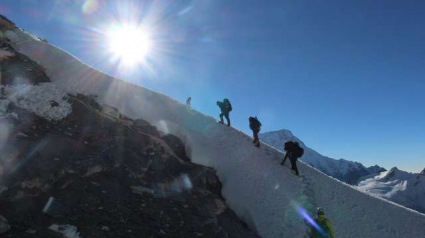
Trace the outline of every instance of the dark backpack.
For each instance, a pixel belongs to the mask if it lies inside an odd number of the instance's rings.
[[[232,106],[229,100],[228,99],[224,99],[223,102],[226,106],[228,112],[232,111]]]
[[[299,158],[303,156],[304,150],[302,147],[301,148],[297,142],[294,143],[293,154],[295,158]]]
[[[293,149],[295,145],[293,141],[288,141],[284,143],[284,150],[287,152],[291,151]]]
[[[260,128],[262,125],[260,121],[259,121],[257,117],[249,117],[249,121],[250,123],[249,125],[251,130],[260,130]]]

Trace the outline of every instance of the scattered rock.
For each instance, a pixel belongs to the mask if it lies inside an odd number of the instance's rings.
[[[9,223],[7,219],[1,215],[0,216],[0,234],[2,234],[6,232],[10,229],[10,227]]]
[[[24,137],[28,137],[29,136],[21,132],[18,132],[17,135],[18,136]]]
[[[33,229],[29,229],[24,232],[31,234],[36,234],[37,232],[37,231]]]
[[[75,226],[69,225],[60,225],[54,224],[49,227],[48,228],[53,231],[60,233],[62,233],[64,238],[79,238],[79,232],[77,232],[77,228]]]

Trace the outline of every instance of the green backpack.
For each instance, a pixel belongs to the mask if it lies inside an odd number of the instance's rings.
[[[224,99],[223,101],[226,106],[228,112],[232,111],[232,106],[229,100],[228,99]]]

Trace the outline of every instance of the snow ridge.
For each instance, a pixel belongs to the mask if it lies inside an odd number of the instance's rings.
[[[425,213],[425,177],[420,174],[409,173],[404,171],[399,170],[395,167],[390,170],[379,174],[376,176],[362,180],[357,187],[361,190],[371,193],[378,197],[387,199],[419,211]]]
[[[223,185],[222,192],[230,207],[264,238],[291,237],[305,237],[308,229],[298,211],[301,207],[311,213],[314,206],[319,205],[323,207],[334,224],[335,236],[348,238],[367,237],[385,237],[389,238],[404,237],[424,238],[425,216],[419,213],[379,198],[375,198],[334,179],[300,161],[299,168],[303,177],[294,176],[287,167],[279,166],[283,154],[271,147],[264,145],[259,149],[251,145],[252,138],[237,130],[218,124],[215,119],[201,114],[166,96],[152,91],[111,77],[89,67],[65,52],[51,45],[33,39],[17,28],[12,34],[8,33],[16,50],[42,65],[55,86],[68,93],[80,93],[86,95],[97,95],[100,103],[109,105],[116,108],[123,114],[133,119],[141,118],[181,138],[186,144],[189,157],[196,163],[214,167]]]
[[[314,150],[306,146],[300,139],[295,136],[289,130],[283,129],[282,130],[263,133],[259,134],[261,140],[269,144],[282,151],[283,151],[283,144],[288,141],[297,141],[304,149],[304,154],[301,160],[318,169],[326,174],[345,182],[352,184],[356,184],[359,178],[363,177],[372,173],[360,163],[356,162],[349,161],[342,159],[337,160],[324,156],[320,154]],[[371,168],[373,169],[380,170],[377,168]]]

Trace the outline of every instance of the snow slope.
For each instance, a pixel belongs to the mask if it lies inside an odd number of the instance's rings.
[[[425,213],[425,175],[410,173],[399,170],[395,167],[390,170],[382,173],[377,176],[363,180],[358,184],[358,188],[364,191],[369,192],[375,195],[406,206]]]
[[[300,139],[295,136],[288,130],[282,129],[282,130],[263,133],[259,135],[261,140],[278,149],[283,151],[283,144],[289,140],[296,141],[303,147],[305,152],[301,160],[318,169],[326,174],[345,182],[352,184],[356,184],[359,178],[369,175],[383,169],[378,166],[373,166],[370,170],[364,166],[360,163],[346,160],[342,159],[337,160],[324,156],[320,154],[314,150],[306,146]]]
[[[356,186],[363,191],[369,192],[374,196],[390,200],[399,204],[416,210],[421,212],[425,212],[425,185],[425,176],[419,176],[393,168],[391,172],[380,173],[386,170],[377,165],[366,168],[360,163],[349,161],[343,159],[337,160],[323,156],[305,145],[300,139],[293,135],[290,131],[283,129],[283,130],[268,132],[260,134],[260,138],[265,142],[283,151],[283,144],[288,140],[298,141],[305,150],[305,154],[301,160],[318,169],[326,174],[345,182]],[[385,178],[382,178],[383,174],[386,174]]]
[[[6,36],[11,40],[16,50],[42,65],[55,86],[64,91],[72,94],[97,95],[100,103],[116,107],[123,114],[133,119],[142,118],[164,130],[179,136],[186,142],[188,154],[194,162],[214,167],[216,169],[223,186],[222,192],[230,207],[264,238],[291,237],[305,237],[308,228],[298,213],[301,206],[311,211],[318,205],[323,206],[333,223],[336,237],[356,238],[361,237],[425,237],[425,216],[416,212],[378,198],[373,197],[329,177],[304,163],[298,163],[302,178],[294,176],[286,167],[278,166],[283,154],[273,148],[265,145],[259,149],[253,146],[250,137],[240,131],[218,124],[215,119],[190,109],[166,96],[152,91],[114,78],[91,68],[69,54],[58,48],[44,42],[38,41],[19,29],[6,32]]]

